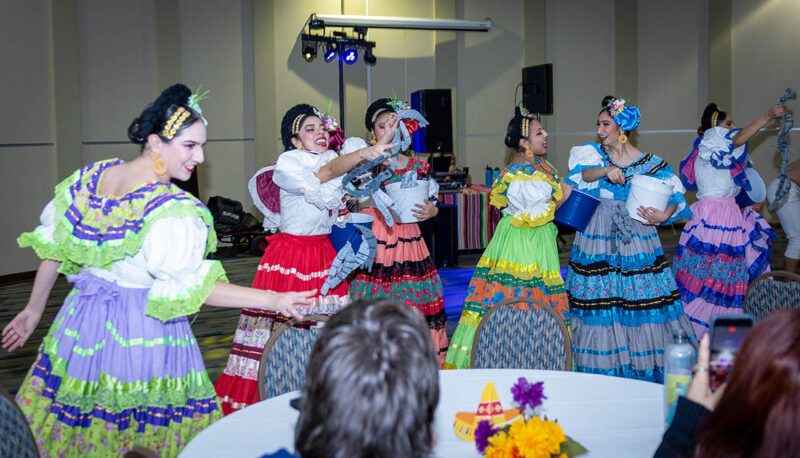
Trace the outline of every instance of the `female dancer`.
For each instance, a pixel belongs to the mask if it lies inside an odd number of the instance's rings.
[[[503,209],[503,216],[490,242],[475,268],[459,323],[448,348],[445,368],[469,368],[472,346],[477,325],[488,309],[507,298],[523,296],[536,298],[548,303],[568,321],[568,302],[560,272],[556,241],[557,229],[552,222],[555,210],[564,197],[563,184],[554,167],[545,159],[547,131],[520,106],[508,126],[504,144],[516,151],[511,163],[494,183],[490,198],[491,205]]]
[[[372,206],[360,211],[374,217],[372,230],[377,239],[377,250],[372,271],[360,270],[350,285],[350,293],[354,299],[360,297],[385,297],[395,299],[420,311],[426,318],[437,353],[440,366],[444,363],[444,355],[447,350],[446,319],[441,281],[417,223],[401,223],[395,220],[392,226],[388,226],[381,212]],[[430,165],[420,159],[400,153],[397,157],[396,168],[389,179],[385,180],[382,186],[401,181],[405,174],[416,173],[417,178],[427,184],[429,198],[412,211],[420,222],[435,217],[439,210],[432,201],[438,194],[438,185],[430,174]],[[374,140],[386,136],[388,127],[396,122],[397,112],[408,108],[401,101],[382,98],[372,103],[366,111],[365,124]],[[362,138],[351,137],[344,143],[342,151],[346,152],[367,146]]]
[[[141,146],[141,154],[129,163],[114,159],[87,165],[56,186],[54,199],[43,209],[40,226],[17,239],[21,247],[31,246],[42,259],[28,304],[3,330],[2,347],[12,351],[24,344],[40,320],[48,295],[60,271],[74,284],[39,350],[38,356],[16,397],[30,424],[41,453],[52,456],[77,455],[120,456],[137,444],[158,451],[163,456],[176,456],[190,439],[220,416],[219,406],[187,318],[205,304],[238,308],[243,303],[297,317],[299,306],[311,306],[310,293],[277,293],[229,285],[220,262],[203,259],[217,247],[211,214],[201,202],[171,183],[170,179],[186,180],[202,160],[207,131],[197,101],[186,86],[178,84],[166,89],[129,127],[128,134],[132,142]]]
[[[790,186],[787,197],[784,202],[775,212],[787,237],[788,243],[784,255],[784,270],[795,274],[800,263],[800,160],[791,163],[788,172],[788,178],[790,181]],[[770,184],[767,189],[767,196],[771,204],[776,198],[780,181],[779,177],[776,177]]]
[[[773,118],[782,116],[785,112],[783,105],[775,105],[743,129],[736,129],[733,118],[712,102],[704,109],[693,150],[681,164],[680,168],[683,181],[688,189],[696,189],[698,200],[691,208],[694,215],[685,226],[681,235],[674,262],[675,276],[686,311],[699,338],[708,330],[711,316],[715,314],[733,314],[742,312],[745,293],[750,282],[763,272],[770,270],[771,242],[776,236],[768,224],[750,205],[742,211],[735,199],[742,189],[751,189],[745,170],[752,167],[747,154],[747,141]]]
[[[680,327],[690,335],[694,334],[685,316],[672,272],[665,258],[655,225],[668,223],[690,215],[683,196],[684,188],[668,163],[654,154],[644,154],[628,141],[628,133],[638,127],[641,114],[638,108],[626,105],[624,100],[608,96],[603,101],[603,108],[598,116],[597,129],[601,144],[587,144],[571,149],[569,163],[570,171],[566,181],[582,191],[600,198],[600,203],[584,231],[576,233],[566,279],[570,307],[574,357],[577,371],[628,377],[659,382],[663,381],[663,350],[673,339],[673,331]],[[672,187],[673,192],[664,211],[650,207],[639,207],[638,214],[646,223],[631,218],[624,205],[631,187],[629,181],[636,174],[648,175],[662,180]]]
[[[329,148],[329,126],[322,118],[328,118],[310,105],[300,104],[289,110],[283,118],[281,127],[282,139],[286,151],[279,156],[272,179],[280,189],[280,232],[270,237],[252,286],[263,290],[279,292],[317,290],[313,298],[313,305],[305,314],[334,314],[349,304],[348,284],[342,283],[323,296],[319,292],[327,276],[336,253],[328,237],[342,203],[343,192],[341,177],[363,160],[374,159],[391,147],[386,139],[373,146],[340,156]],[[226,414],[258,401],[257,379],[261,354],[275,323],[286,319],[270,311],[253,308],[244,308],[241,315],[226,368],[215,384],[215,388]]]

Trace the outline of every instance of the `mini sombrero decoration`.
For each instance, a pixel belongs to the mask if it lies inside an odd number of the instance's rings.
[[[493,382],[488,382],[485,386],[476,412],[457,412],[455,418],[454,429],[457,435],[465,440],[474,442],[474,435],[475,429],[480,421],[487,420],[494,426],[499,427],[511,424],[519,420],[523,419],[520,409],[514,408],[507,410],[503,409],[498,396],[496,388]]]

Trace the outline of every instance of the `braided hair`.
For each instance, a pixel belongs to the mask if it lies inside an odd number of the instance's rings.
[[[395,108],[389,103],[391,99],[385,98],[381,98],[374,101],[368,108],[365,115],[365,125],[368,131],[372,131],[375,122],[379,115],[386,112],[395,113]]]
[[[172,140],[163,135],[164,126],[176,110],[182,108],[189,112],[189,116],[181,123],[176,132],[179,133],[202,118],[200,114],[187,106],[192,91],[185,85],[179,83],[171,86],[163,91],[156,100],[148,105],[139,116],[132,121],[128,128],[128,138],[135,144],[144,146],[150,134],[156,134],[166,143]]]
[[[723,122],[728,117],[728,113],[724,112],[717,104],[712,102],[706,106],[701,117],[701,125],[697,128],[698,135],[703,135],[705,131],[717,126]],[[715,112],[717,116],[714,116]]]
[[[282,120],[281,125],[281,138],[286,151],[294,149],[294,147],[291,142],[292,138],[297,138],[297,131],[306,119],[311,116],[317,116],[314,107],[308,104],[298,104],[287,111]],[[296,124],[297,129],[293,129]]]

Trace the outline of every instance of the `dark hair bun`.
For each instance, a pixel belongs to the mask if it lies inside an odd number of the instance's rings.
[[[281,125],[281,138],[284,146],[287,151],[293,149],[293,146],[291,140],[294,136],[292,129],[292,125],[298,116],[303,116],[303,120],[309,116],[315,116],[315,108],[308,104],[298,104],[287,111],[282,120]]]
[[[616,99],[616,97],[609,95],[608,95],[604,97],[602,101],[602,108],[606,108],[610,105],[612,101]]]
[[[727,118],[727,113],[721,110],[717,104],[712,102],[707,105],[704,110],[701,116],[701,123],[697,130],[699,135],[703,135],[705,131],[714,127],[723,121]],[[716,124],[712,126],[712,118],[714,113],[718,113],[716,119]]]
[[[186,107],[188,100],[191,95],[191,90],[185,85],[179,83],[171,86],[163,91],[155,101],[148,105],[140,115],[140,116],[133,120],[128,129],[128,137],[133,143],[143,145],[150,134],[160,132],[168,117],[180,106]],[[185,121],[183,125],[186,126],[190,125],[200,117],[192,111],[192,116]]]
[[[519,143],[522,138],[522,121],[524,117],[520,108],[521,107],[515,107],[514,116],[509,122],[507,128],[507,132],[504,141],[505,145],[510,148],[515,149],[519,149]]]

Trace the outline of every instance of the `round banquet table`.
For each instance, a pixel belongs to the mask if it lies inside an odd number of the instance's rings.
[[[515,407],[509,390],[519,377],[526,377],[530,383],[543,381],[545,398],[543,406],[548,419],[558,420],[565,433],[586,447],[591,457],[651,457],[659,444],[664,430],[663,385],[609,376],[570,372],[503,369],[440,370],[440,400],[435,416],[434,425],[438,438],[434,453],[438,457],[480,457],[473,443],[462,440],[455,434],[453,426],[456,413],[462,411],[476,411],[486,382],[494,382],[504,409]],[[183,450],[181,457],[256,457],[285,448],[293,451],[294,429],[298,413],[289,403],[298,393],[292,392],[257,403],[223,418],[196,436]]]

